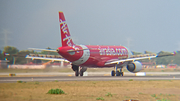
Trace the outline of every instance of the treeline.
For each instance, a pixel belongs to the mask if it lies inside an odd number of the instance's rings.
[[[43,51],[39,52],[36,52],[32,50],[21,50],[21,51],[16,48],[16,47],[11,46],[8,46],[4,47],[4,50],[0,50],[0,60],[5,60],[3,59],[7,58],[7,60],[11,61],[7,63],[10,64],[26,64],[27,62],[27,60],[29,61],[28,62],[32,62],[36,63],[38,61],[36,60],[35,60],[26,59],[25,56],[29,54],[45,54],[54,55],[58,55],[58,53],[52,52]],[[179,50],[175,56],[168,56],[156,58],[150,60],[146,59],[140,61],[143,62],[150,62],[148,61],[154,62],[157,64],[155,65],[160,65],[164,64],[162,65],[175,64],[180,65],[180,52]],[[134,55],[141,54],[151,54],[152,52],[145,51],[144,53],[132,52]],[[166,54],[171,52],[166,52],[162,51],[158,53],[155,54]],[[6,56],[5,55],[4,57],[4,52],[10,54]],[[46,49],[50,49],[49,47]]]
[[[11,46],[8,46],[4,47],[4,50],[0,50],[0,60],[4,60],[5,59],[9,60],[8,64],[27,64],[25,63],[30,62],[37,63],[38,60],[36,60],[26,59],[25,56],[29,54],[47,54],[54,55],[58,55],[57,53],[51,52],[46,52],[44,51],[38,52],[31,50],[21,50],[21,51],[16,48],[16,47]]]

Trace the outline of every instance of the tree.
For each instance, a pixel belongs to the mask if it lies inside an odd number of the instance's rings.
[[[1,50],[0,51],[0,60],[3,60],[3,54]]]
[[[8,64],[12,64],[13,62],[13,58],[12,54],[17,54],[19,50],[16,48],[12,46],[8,46],[4,47],[3,53],[4,52],[10,54],[10,55],[3,57],[6,58],[11,62],[8,62]]]
[[[25,50],[21,50],[23,51],[19,51],[17,54],[13,55],[15,60],[15,63],[18,64],[23,64],[27,63],[27,59],[25,58],[26,56],[27,55],[31,53],[35,53],[33,51]]]

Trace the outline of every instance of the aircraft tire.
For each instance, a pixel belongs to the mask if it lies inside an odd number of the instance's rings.
[[[124,72],[120,72],[120,76],[124,76]]]
[[[80,71],[80,76],[83,76],[83,72],[84,73],[81,69]]]
[[[73,71],[79,70],[79,66],[73,65],[72,63],[72,67]]]
[[[79,76],[79,71],[77,69],[75,72],[75,76]]]
[[[116,71],[116,76],[120,76],[122,74],[118,71]]]
[[[111,76],[115,76],[115,71],[113,70],[112,69]]]

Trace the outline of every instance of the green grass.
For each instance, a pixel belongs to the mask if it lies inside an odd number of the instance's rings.
[[[55,89],[52,89],[48,91],[48,94],[65,94],[65,92],[61,89],[57,89],[59,88]]]
[[[17,83],[23,83],[23,81],[17,81]]]
[[[113,96],[109,91],[106,95],[106,96],[111,97]]]
[[[133,81],[133,79],[129,79],[129,81]]]
[[[103,97],[100,97],[96,98],[96,100],[104,100],[104,98]]]

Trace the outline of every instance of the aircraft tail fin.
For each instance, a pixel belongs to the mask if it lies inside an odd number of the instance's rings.
[[[61,40],[62,46],[73,46],[74,44],[70,35],[68,27],[66,23],[66,22],[63,12],[59,11],[59,20],[60,26],[61,36]]]

